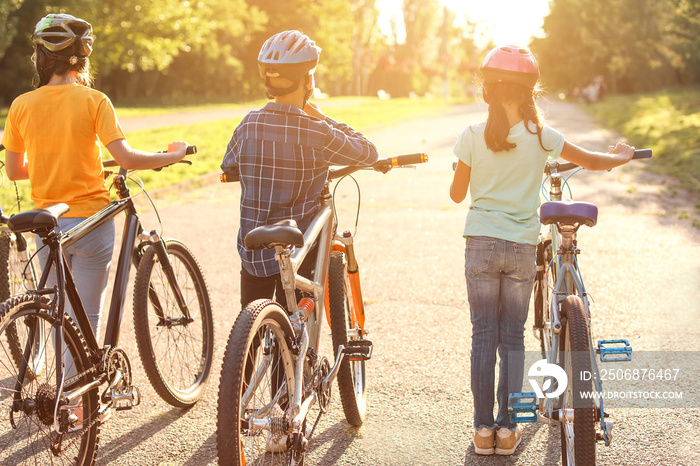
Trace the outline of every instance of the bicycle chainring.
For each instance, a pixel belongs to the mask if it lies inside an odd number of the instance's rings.
[[[326,357],[322,357],[319,363],[316,373],[317,378],[315,383],[320,411],[326,413],[331,400],[331,383],[326,387],[323,386],[323,381],[330,373],[330,363]]]
[[[127,354],[120,348],[115,347],[108,350],[105,356],[105,371],[108,377],[108,381],[111,387],[118,371],[121,372],[121,380],[117,385],[111,388],[117,389],[121,389],[130,387],[132,383],[132,375],[130,363]]]

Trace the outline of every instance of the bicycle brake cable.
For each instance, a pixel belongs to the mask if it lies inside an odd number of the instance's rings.
[[[339,225],[337,211],[335,207],[336,200],[335,193],[338,187],[343,180],[348,177],[353,180],[357,188],[358,198],[355,223],[354,231],[351,235],[355,236],[357,232],[359,222],[359,218],[361,202],[361,192],[359,184],[355,178],[351,175],[345,175],[338,180],[335,185],[333,189],[333,197],[332,195],[333,202],[333,206],[334,218],[336,226]]]

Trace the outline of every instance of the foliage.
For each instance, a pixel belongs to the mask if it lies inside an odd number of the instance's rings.
[[[476,54],[446,51],[462,38],[468,42],[473,30],[439,7],[438,0],[404,0],[403,13],[407,39],[401,42],[385,37],[378,26],[379,13],[376,0],[297,0],[293,2],[274,0],[162,0],[158,2],[130,0],[3,0],[0,12],[7,32],[0,39],[0,105],[8,105],[18,94],[30,90],[34,72],[30,60],[32,46],[29,35],[36,21],[49,12],[66,12],[90,21],[95,31],[95,51],[91,57],[97,86],[117,103],[134,105],[143,101],[163,104],[184,103],[195,104],[218,101],[236,102],[263,97],[265,92],[257,70],[257,54],[264,41],[275,33],[290,29],[300,30],[314,39],[323,50],[316,77],[318,88],[332,95],[374,95],[381,88],[397,96],[429,93],[438,82],[455,75],[448,63],[462,70],[465,60],[474,60]]]
[[[545,18],[543,28],[546,37],[535,39],[531,45],[539,61],[544,79],[552,89],[572,91],[589,83],[597,76],[603,76],[611,92],[631,92],[650,91],[672,85],[700,83],[700,0],[553,0],[550,4],[550,14]]]
[[[682,188],[700,196],[700,87],[689,90],[664,91],[652,93],[611,97],[589,108],[608,125],[614,127],[627,137],[637,147],[652,147],[654,155],[650,165],[657,171],[671,175],[678,179]]]
[[[241,116],[219,120],[127,132],[128,143],[134,148],[150,151],[162,150],[172,140],[185,140],[198,146],[198,154],[187,157],[193,162],[192,166],[178,164],[158,172],[150,171],[141,171],[137,173],[149,191],[194,179],[203,175],[218,172],[228,142],[234,129],[240,120]],[[360,132],[380,125],[389,125],[395,122],[440,111],[451,102],[435,99],[394,99],[383,101],[376,98],[332,98],[318,103],[324,112],[335,119],[348,123]],[[0,190],[0,203],[6,215],[18,212],[14,207],[17,201],[14,184],[6,180]],[[116,108],[120,118],[158,115],[172,112],[171,108],[132,108],[124,109]],[[22,210],[31,209],[30,188],[28,181],[19,181],[17,185],[21,201]],[[252,103],[227,106],[233,114],[242,114]],[[182,113],[196,113],[209,109],[201,107],[177,108]],[[111,158],[108,151],[102,147],[103,159]],[[265,101],[257,101],[256,104],[264,105]],[[0,152],[0,159],[4,158],[4,154]],[[397,154],[386,154],[385,157]]]
[[[0,35],[0,55],[1,57],[17,33],[17,18],[10,15],[13,13],[19,8],[24,0],[5,0],[0,3],[0,29],[2,32]]]

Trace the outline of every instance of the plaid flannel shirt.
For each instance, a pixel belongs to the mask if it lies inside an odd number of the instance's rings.
[[[254,276],[265,277],[279,273],[274,250],[249,251],[244,247],[243,240],[247,233],[259,226],[272,224],[287,219],[294,219],[303,232],[307,228],[320,206],[319,196],[326,182],[329,165],[371,165],[379,159],[377,149],[366,137],[346,125],[327,117],[324,121],[310,116],[297,107],[271,102],[260,110],[249,112],[235,130],[224,157],[222,168],[238,164],[241,185],[240,224],[237,243],[243,267]]]

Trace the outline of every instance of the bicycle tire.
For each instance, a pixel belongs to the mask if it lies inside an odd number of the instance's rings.
[[[185,322],[153,244],[146,248],[140,260],[135,280],[133,301],[134,315],[134,327],[138,349],[145,373],[154,389],[163,400],[176,407],[190,407],[200,399],[209,380],[214,357],[214,335],[213,316],[208,289],[199,264],[187,247],[177,240],[166,239],[165,246],[182,295],[190,310],[191,322]]]
[[[236,320],[228,338],[222,365],[217,405],[217,447],[219,464],[236,466],[260,464],[287,465],[289,461],[289,452],[266,452],[268,440],[283,442],[285,437],[291,430],[289,419],[289,407],[293,394],[288,387],[294,387],[294,365],[295,358],[289,345],[294,338],[294,332],[286,312],[279,304],[269,300],[257,300],[244,307]],[[274,418],[267,412],[262,422],[267,428],[259,427],[255,433],[251,428],[250,415],[267,406],[274,410]],[[261,379],[252,390],[250,402],[243,407],[243,395],[250,389],[249,385],[256,373],[261,373]],[[264,340],[272,344],[270,362],[265,368]]]
[[[340,251],[332,251],[330,255],[328,288],[329,298],[330,323],[334,353],[337,359],[339,346],[348,347],[348,330],[356,329],[351,314],[352,291],[347,276],[347,264],[344,254]],[[337,376],[337,382],[344,413],[349,424],[358,427],[363,424],[366,413],[366,385],[365,360],[351,360],[346,357],[341,363]]]
[[[99,409],[97,388],[88,391],[81,396],[83,419],[82,427],[63,435],[59,450],[52,452],[50,447],[57,436],[53,428],[56,400],[56,355],[55,338],[47,333],[45,344],[40,345],[45,367],[36,377],[25,377],[18,390],[22,395],[21,408],[12,414],[13,398],[19,378],[19,367],[10,361],[2,337],[10,325],[21,326],[31,326],[35,323],[50,328],[57,325],[53,304],[48,298],[31,293],[16,295],[0,304],[0,464],[63,464],[92,465],[96,457],[99,435],[98,413]],[[85,341],[72,319],[66,314],[63,321],[64,349],[72,357],[72,362],[64,359],[65,366],[77,375],[65,381],[64,393],[75,391],[82,383],[91,382],[90,374],[86,372],[91,366]],[[34,350],[37,345],[22,345],[29,346]]]
[[[29,247],[24,238],[4,229],[0,234],[0,302],[4,301],[24,291],[24,267],[21,260],[20,249]],[[23,348],[20,342],[26,341],[27,335],[21,334],[22,328],[11,324],[6,330],[6,335],[8,342],[8,348],[18,367],[23,357]],[[39,360],[37,363],[33,364],[27,376],[34,377],[34,371],[40,371],[42,367]],[[32,277],[36,275],[30,270]],[[31,262],[29,267],[32,267]]]
[[[552,291],[556,282],[556,270],[552,268],[546,273],[553,257],[551,241],[547,240],[538,244],[537,249],[537,263],[538,271],[535,280],[533,289],[534,297],[534,326],[540,343],[541,357],[547,359],[545,340],[549,338],[551,342],[551,336],[545,328],[545,323],[551,322],[550,307]]]
[[[586,465],[595,464],[595,456],[596,436],[595,425],[596,417],[592,399],[589,395],[593,392],[591,380],[581,377],[582,373],[591,374],[590,341],[590,335],[583,301],[577,296],[567,296],[562,305],[562,313],[566,318],[562,332],[562,350],[560,354],[560,362],[567,374],[568,380],[567,390],[562,394],[562,408],[573,410],[574,423],[564,420],[560,422],[561,430],[562,462],[564,466],[573,464]],[[580,396],[586,392],[589,396]]]

